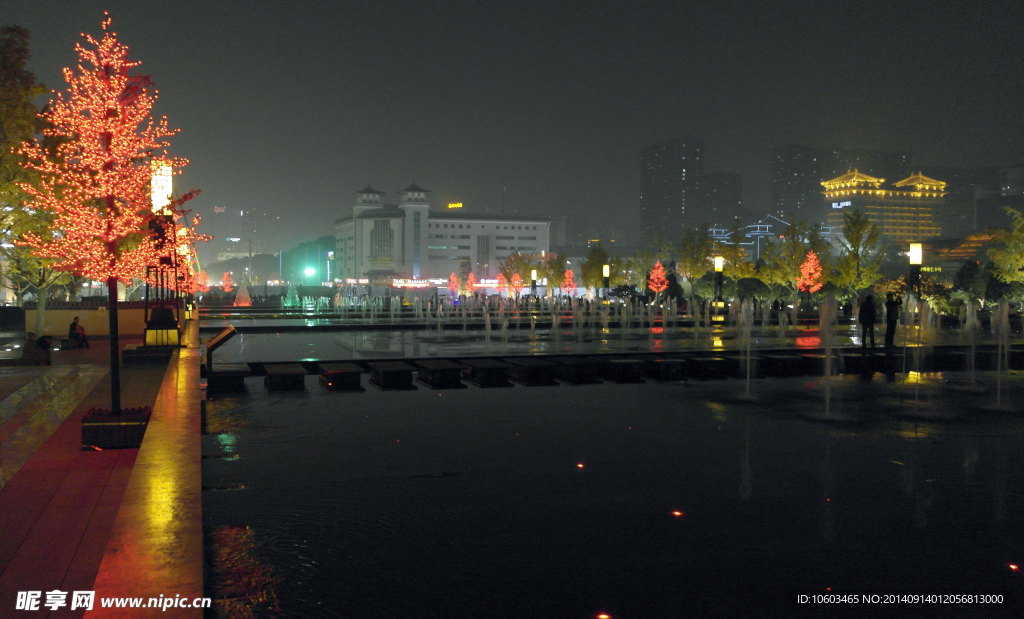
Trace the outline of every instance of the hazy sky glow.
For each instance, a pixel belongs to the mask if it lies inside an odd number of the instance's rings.
[[[461,201],[470,209],[499,209],[502,186],[507,187],[507,206],[523,213],[580,215],[604,228],[633,234],[637,227],[640,149],[651,143],[691,133],[706,139],[707,170],[742,172],[748,209],[768,210],[771,148],[789,143],[911,150],[917,163],[956,165],[1020,163],[1024,134],[1024,4],[1017,2],[852,2],[728,2],[373,2],[357,0],[343,3],[185,0],[172,3],[106,1],[4,0],[0,22],[21,24],[31,31],[32,69],[51,89],[64,90],[60,69],[74,62],[73,46],[82,31],[99,36],[103,10],[110,10],[115,30],[162,92],[157,111],[182,130],[172,152],[193,161],[177,187],[204,191],[192,207],[202,215],[216,206],[264,208],[294,225],[281,236],[285,245],[317,236],[352,204],[352,193],[368,184],[391,193],[413,182],[432,190],[434,202]]]

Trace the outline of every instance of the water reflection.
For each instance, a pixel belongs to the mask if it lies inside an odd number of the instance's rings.
[[[801,406],[821,407],[821,383],[802,379],[765,381],[756,401],[721,403],[742,384],[734,382],[594,386],[576,389],[469,389],[442,394],[368,392],[357,397],[307,388],[301,416],[291,408],[295,400],[264,392],[255,378],[238,404],[251,421],[204,438],[207,447],[244,450],[246,457],[234,463],[204,461],[204,485],[245,482],[246,491],[204,495],[204,515],[214,526],[246,525],[259,533],[282,580],[275,585],[285,616],[465,616],[508,617],[535,616],[536,592],[558,582],[557,592],[544,597],[544,616],[580,616],[569,597],[630,616],[677,616],[681,602],[698,615],[716,616],[716,604],[741,581],[751,595],[730,609],[729,617],[779,607],[778,591],[816,587],[826,578],[849,587],[980,588],[1018,559],[1024,541],[1021,496],[1024,419],[912,420],[896,417],[899,386],[840,377],[833,385],[836,401],[861,413],[855,421],[822,421],[802,416]],[[964,401],[934,399],[939,409],[965,409]],[[329,591],[336,606],[327,612],[318,604]],[[753,464],[758,464],[758,492],[753,489]]]

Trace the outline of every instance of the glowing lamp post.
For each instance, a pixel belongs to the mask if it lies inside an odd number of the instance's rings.
[[[305,267],[304,273],[307,279],[307,286],[310,278],[316,273],[315,269],[311,267],[307,267],[306,269]]]
[[[720,256],[716,256],[714,259],[714,266],[715,278],[714,283],[715,289],[714,293],[716,302],[721,302],[722,298],[724,281],[724,277],[723,273],[724,269],[724,257]]]
[[[606,301],[610,294],[610,265],[604,264],[602,267],[603,285],[605,291],[605,295]]]
[[[910,243],[908,255],[910,268],[908,282],[908,288],[915,293],[916,296],[920,297],[921,274],[922,265],[923,249],[922,243]]]

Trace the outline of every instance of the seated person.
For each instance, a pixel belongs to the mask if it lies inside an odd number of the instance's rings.
[[[49,348],[51,337],[45,336],[37,340],[33,332],[28,332],[26,341],[22,352],[21,363],[24,365],[51,365],[50,358]]]
[[[83,327],[79,323],[79,317],[76,316],[69,327],[68,339],[72,342],[74,348],[86,347],[86,348],[90,347]]]

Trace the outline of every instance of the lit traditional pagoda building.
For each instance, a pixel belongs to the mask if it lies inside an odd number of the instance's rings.
[[[900,243],[919,242],[929,238],[941,236],[939,212],[944,203],[946,183],[924,176],[919,172],[888,187],[884,186],[885,180],[854,171],[821,183],[824,187],[826,222],[836,232],[842,232],[843,214],[857,210],[866,215],[871,222],[879,227],[884,238]]]

